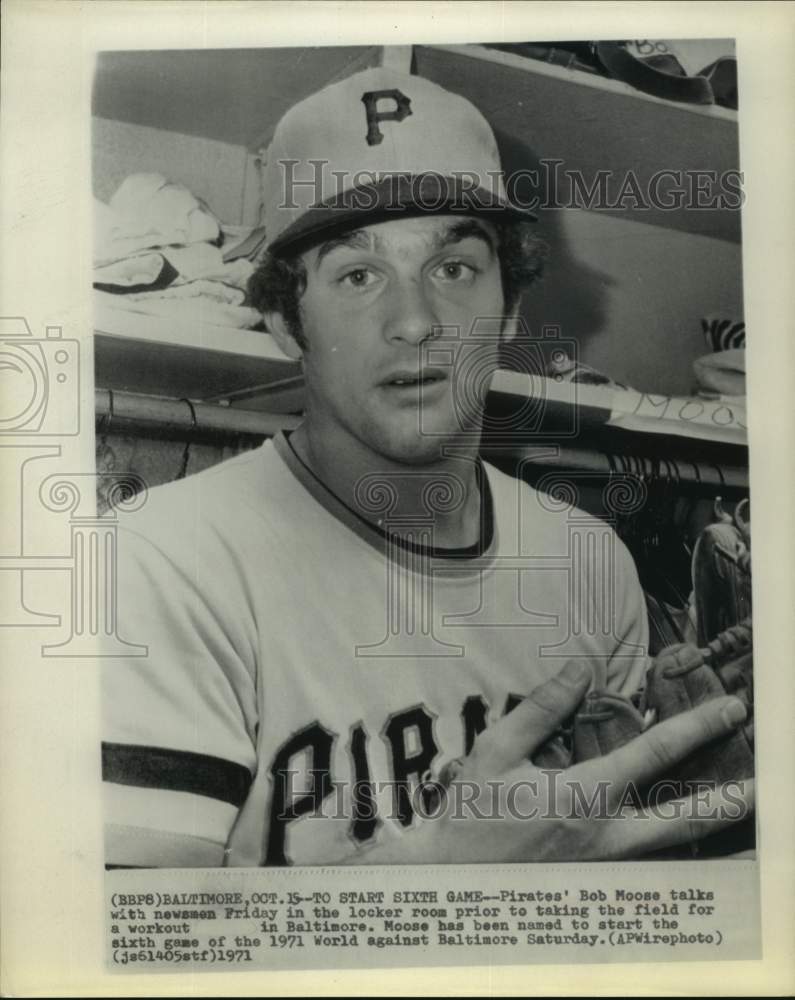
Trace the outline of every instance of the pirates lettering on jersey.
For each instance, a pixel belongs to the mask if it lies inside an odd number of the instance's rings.
[[[424,706],[415,706],[390,717],[384,729],[384,734],[390,750],[392,776],[395,792],[395,813],[403,826],[410,826],[414,817],[411,798],[425,784],[434,760],[439,751],[434,735],[433,726],[435,718]]]
[[[336,735],[317,720],[291,736],[278,750],[271,765],[272,792],[266,865],[290,865],[289,836],[290,823],[320,811],[328,797],[348,785],[351,795],[334,801],[349,803],[348,822],[348,836],[359,848],[374,839],[384,820],[378,813],[378,799],[369,752],[370,735],[361,719],[351,727],[346,755],[338,757],[347,767],[346,773],[334,773]],[[389,818],[403,827],[411,827],[419,805],[426,815],[432,811],[438,789],[434,776],[434,764],[441,760],[469,754],[478,735],[487,728],[490,706],[480,693],[465,698],[460,712],[461,740],[454,746],[440,747],[435,732],[437,716],[424,705],[415,705],[389,715],[380,733],[387,757],[389,771],[387,779],[393,797]],[[522,696],[509,692],[503,706],[503,715],[507,715],[523,700]]]
[[[474,695],[467,698],[462,709],[461,715],[463,720],[465,737],[464,744],[465,754],[469,754],[473,747],[476,737],[485,729],[487,724],[488,706],[484,699],[481,695]]]
[[[331,759],[335,735],[315,721],[294,735],[279,749],[271,764],[272,798],[266,864],[280,866],[288,864],[285,848],[287,825],[303,815],[319,811],[324,800],[332,793],[331,770]],[[297,774],[305,775],[311,787],[295,796],[294,791],[294,780]],[[310,762],[310,767],[299,767],[301,757],[307,755]]]
[[[352,790],[352,819],[350,835],[354,841],[360,844],[372,839],[382,821],[377,815],[377,808],[366,750],[368,737],[363,725],[359,721],[351,731],[349,750],[354,778]]]

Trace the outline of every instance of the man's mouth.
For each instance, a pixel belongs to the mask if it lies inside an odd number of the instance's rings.
[[[444,369],[426,369],[420,372],[400,371],[389,376],[380,383],[382,387],[395,388],[429,387],[447,380],[448,374]]]

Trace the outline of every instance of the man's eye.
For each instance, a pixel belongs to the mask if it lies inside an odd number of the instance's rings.
[[[375,281],[375,275],[367,269],[363,268],[358,268],[348,272],[340,278],[340,283],[349,287],[359,288],[363,288],[367,287]]]
[[[446,261],[437,268],[436,275],[445,281],[454,282],[458,282],[471,280],[476,275],[476,269],[470,265],[464,263],[460,261]]]

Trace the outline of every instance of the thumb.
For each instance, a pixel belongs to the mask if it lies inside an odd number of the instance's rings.
[[[471,755],[479,773],[487,775],[496,775],[511,769],[522,763],[559,728],[562,723],[573,714],[586,694],[593,676],[590,665],[582,660],[572,660],[567,662],[559,674],[538,686],[505,717],[479,735]]]

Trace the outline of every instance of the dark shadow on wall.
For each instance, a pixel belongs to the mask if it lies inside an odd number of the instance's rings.
[[[610,276],[596,270],[579,260],[562,224],[562,210],[547,208],[538,210],[538,236],[549,246],[543,272],[523,298],[521,312],[530,340],[539,342],[545,356],[552,351],[551,341],[541,335],[544,327],[558,327],[563,340],[573,341],[576,349],[586,343],[588,338],[602,331],[606,323],[607,290],[614,281]],[[528,145],[513,135],[498,131],[496,135],[505,174],[509,177],[535,172],[540,179],[544,173],[540,165],[540,158]],[[528,183],[517,185],[516,194],[523,203],[534,195],[543,201],[544,191]]]

